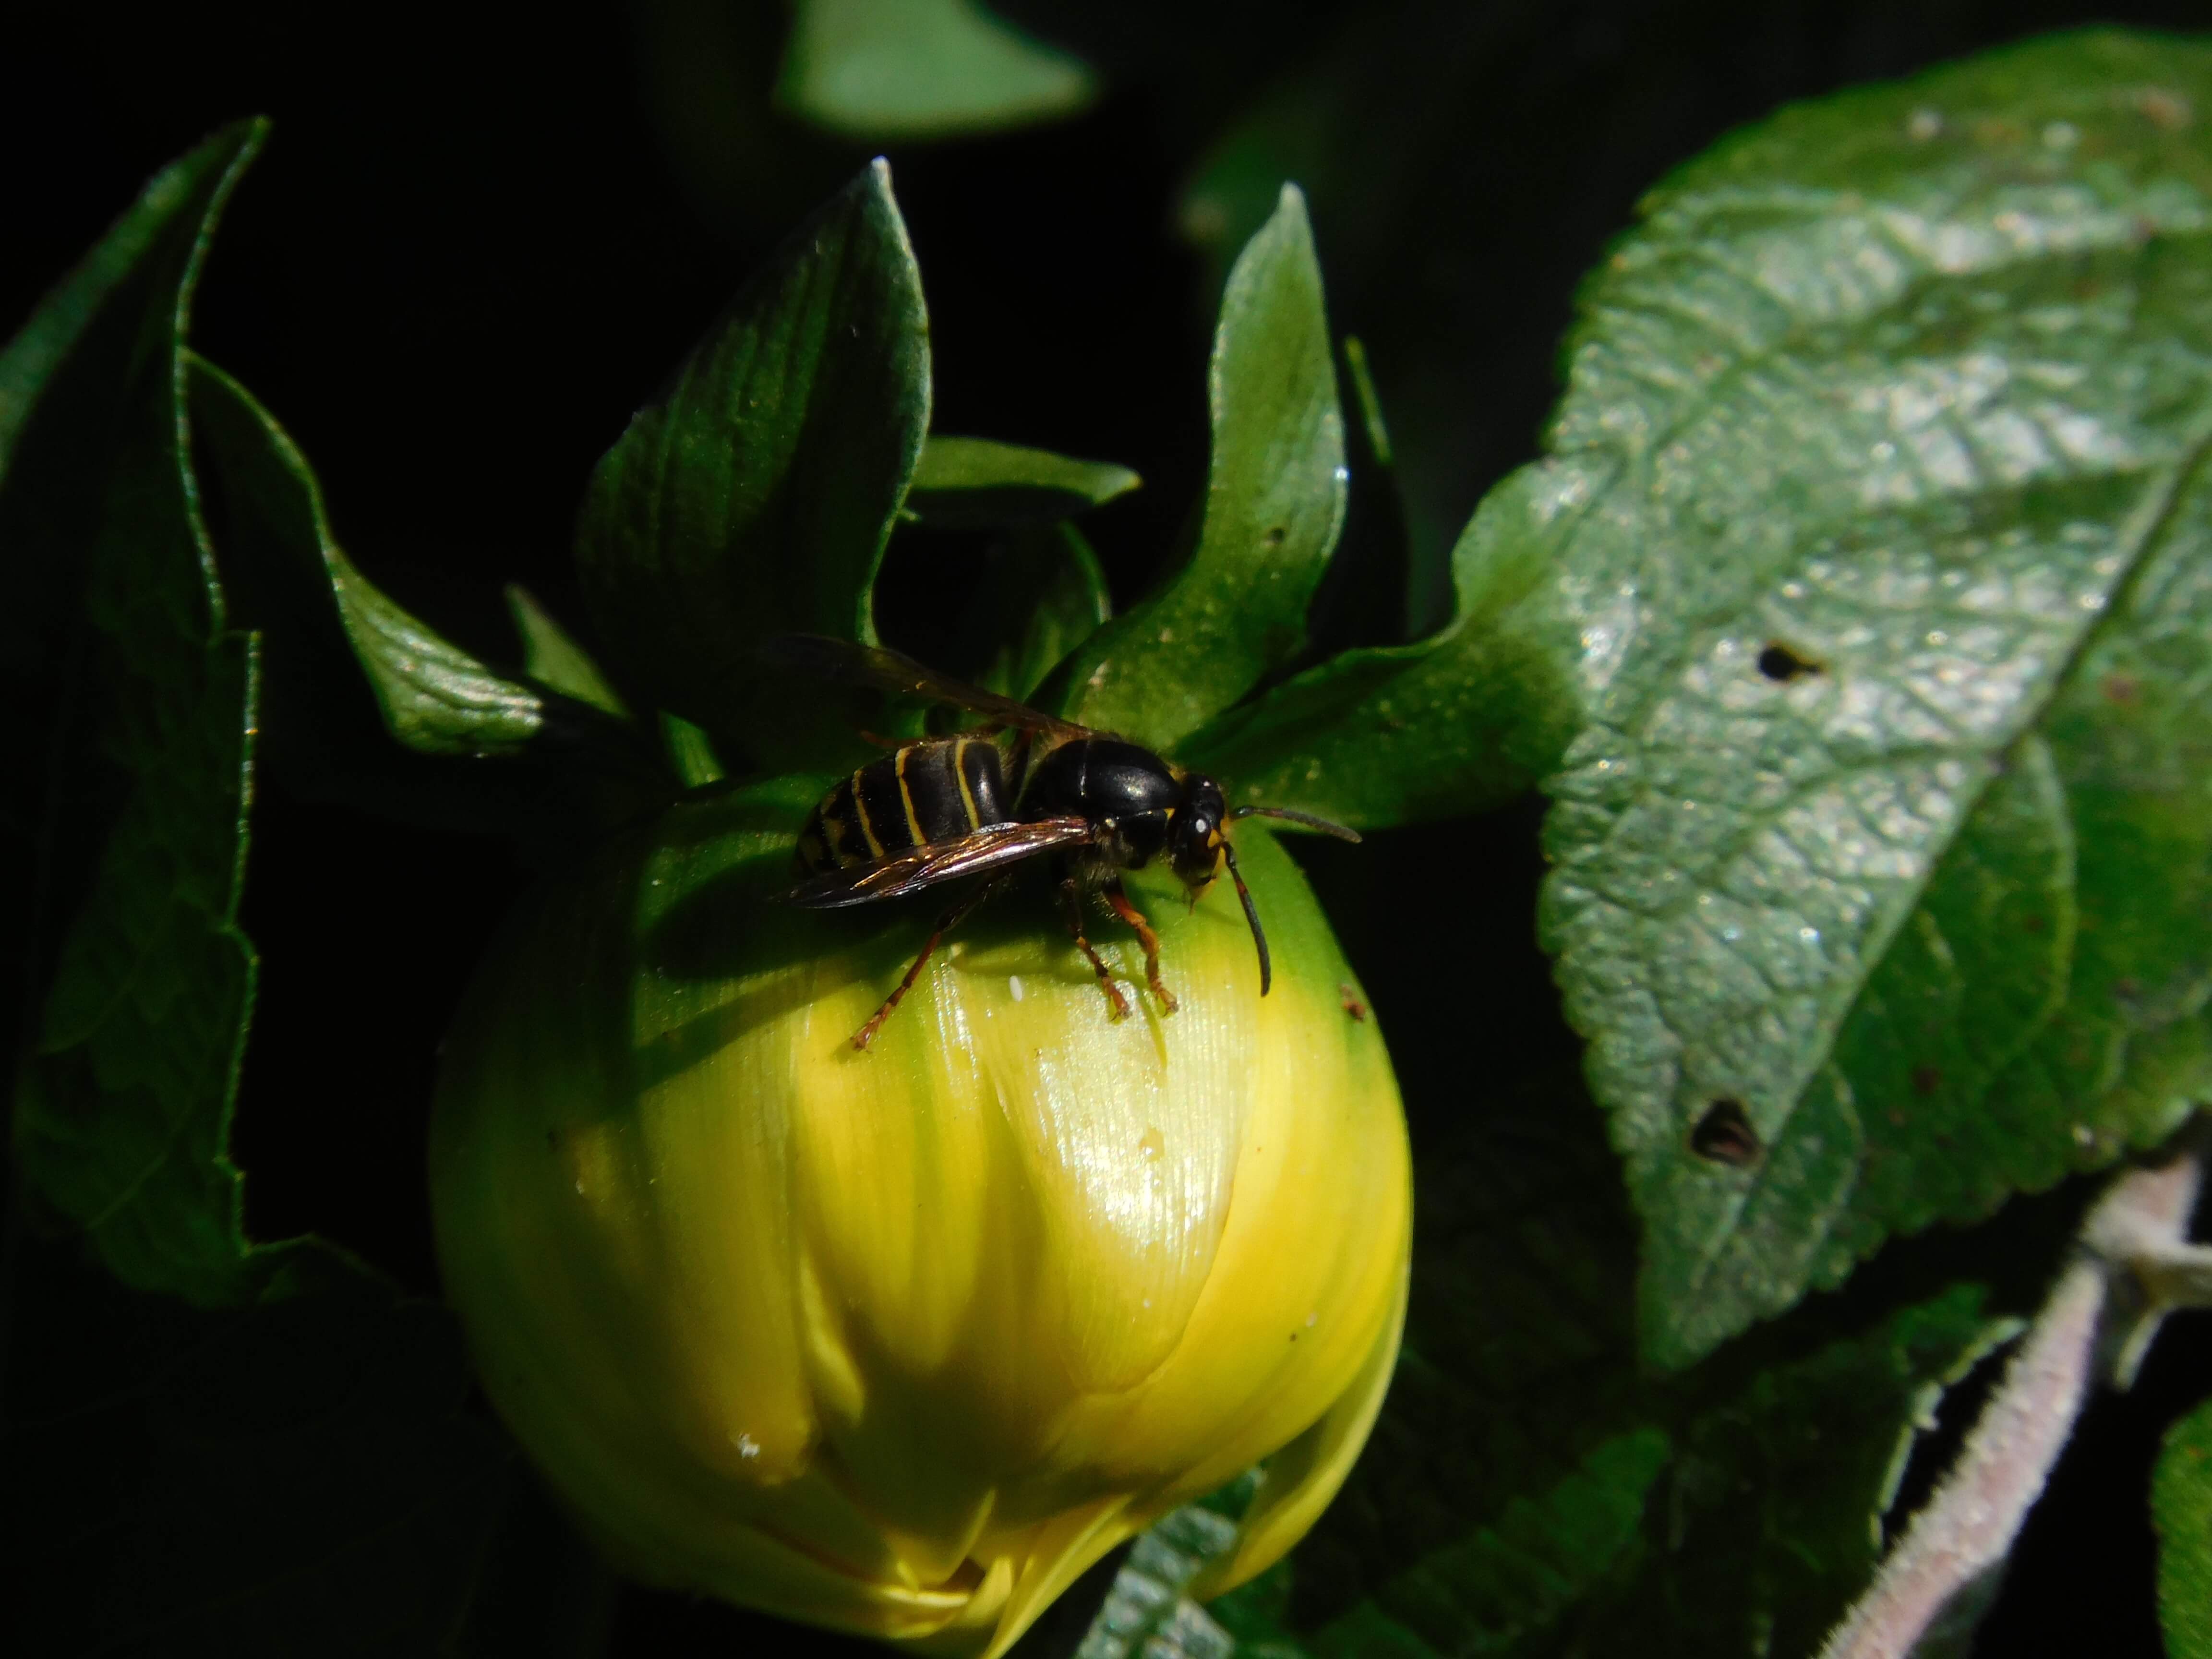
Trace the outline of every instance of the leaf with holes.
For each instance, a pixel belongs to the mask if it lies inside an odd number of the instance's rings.
[[[2000,1200],[2166,1134],[2212,1080],[2203,1006],[2212,987],[2212,774],[2206,445],[2212,441],[2212,141],[2185,112],[2212,106],[2212,48],[2094,34],[2058,39],[1794,110],[1725,143],[1663,185],[1585,291],[1549,459],[1493,496],[1470,538],[1547,566],[1516,623],[1549,636],[1581,708],[1581,726],[1553,779],[1542,928],[1645,1224],[1643,1316],[1648,1355],[1676,1364],[1827,1284],[1894,1231],[1981,1216]],[[1694,1144],[1714,1110],[1741,1112],[1744,1157],[1710,1157]]]

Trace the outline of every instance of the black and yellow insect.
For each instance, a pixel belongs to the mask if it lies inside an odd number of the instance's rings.
[[[863,1049],[913,984],[945,935],[1003,883],[1007,867],[1047,853],[1056,854],[1068,927],[1118,1018],[1129,1006],[1084,930],[1085,898],[1095,894],[1136,933],[1146,956],[1147,984],[1166,1012],[1177,1006],[1160,978],[1158,938],[1125,892],[1121,873],[1164,854],[1195,902],[1225,869],[1238,892],[1258,952],[1263,996],[1271,985],[1271,962],[1257,910],[1237,867],[1229,828],[1235,819],[1257,815],[1287,820],[1354,842],[1353,830],[1287,808],[1227,805],[1218,783],[1126,739],[1058,720],[1002,696],[940,676],[898,653],[806,635],[778,640],[765,653],[780,667],[960,707],[985,716],[990,724],[979,732],[903,742],[836,784],[811,813],[799,836],[794,868],[802,879],[789,898],[805,908],[836,908],[893,899],[966,876],[989,877],[945,912],[897,988],[852,1040]],[[1012,733],[1006,749],[994,737]]]

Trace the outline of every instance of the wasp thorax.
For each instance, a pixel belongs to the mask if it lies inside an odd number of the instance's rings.
[[[1243,838],[1245,871],[1267,898],[1279,981],[1263,1000],[1245,922],[1232,907],[1166,903],[1180,888],[1168,871],[1133,877],[1176,969],[1181,1012],[1113,1019],[1041,879],[1016,884],[925,965],[902,1011],[864,1054],[848,1039],[908,964],[931,922],[929,901],[830,916],[773,902],[815,787],[754,788],[690,803],[542,902],[483,969],[447,1047],[434,1126],[431,1176],[442,1268],[492,1401],[610,1557],[635,1577],[945,1653],[997,1656],[1090,1564],[1158,1516],[1279,1451],[1238,1547],[1203,1589],[1223,1589],[1276,1559],[1318,1515],[1366,1434],[1395,1352],[1408,1239],[1408,1163],[1396,1091],[1376,1026],[1343,1012],[1349,972],[1300,873],[1264,832]],[[1142,971],[1134,939],[1100,945],[1125,981]]]

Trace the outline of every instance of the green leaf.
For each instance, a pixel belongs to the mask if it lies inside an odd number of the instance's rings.
[[[1029,38],[973,0],[799,0],[777,88],[777,101],[826,129],[866,141],[944,137],[1018,125],[1076,112],[1096,96],[1095,79],[1079,61]]]
[[[335,541],[316,475],[281,425],[234,380],[197,356],[189,358],[190,400],[222,510],[216,550],[238,620],[257,629],[266,676],[263,726],[272,759],[289,785],[303,793],[347,798],[380,812],[421,817],[459,828],[501,830],[535,840],[581,836],[668,796],[671,783],[645,738],[605,702],[614,696],[587,657],[526,598],[511,598],[537,684],[506,676],[438,635],[366,580]]]
[[[1543,930],[1646,1226],[1643,1311],[1650,1358],[1678,1364],[1848,1270],[1891,1231],[1983,1214],[2002,1198],[2166,1134],[2212,1079],[2203,1028],[2212,801],[2179,758],[2212,746],[2193,571],[2204,562],[2203,459],[2212,424],[2212,149],[2170,111],[2212,100],[2212,50],[2104,33],[2063,37],[1794,110],[1724,143],[1660,189],[1586,291],[1549,460],[1516,477],[1470,532],[1476,562],[1542,554],[1551,569],[1512,623],[1547,633],[1583,722],[1553,780]],[[1713,1159],[1692,1146],[1709,1113],[1741,1112],[1756,1155]],[[2115,704],[2095,663],[2155,658],[2143,714]]]
[[[1380,398],[1373,378],[1364,342],[1356,337],[1346,337],[1343,349],[1347,373],[1354,389],[1356,404],[1367,445],[1376,463],[1386,469],[1395,465]]]
[[[525,646],[525,674],[545,686],[619,718],[628,719],[629,712],[592,657],[524,587],[512,583],[505,589],[510,611]]]
[[[676,775],[687,787],[696,787],[720,781],[726,774],[707,732],[680,718],[665,712],[659,716],[664,745]]]
[[[519,754],[544,725],[544,700],[531,689],[495,673],[475,658],[444,640],[366,580],[333,539],[318,480],[281,425],[234,379],[202,359],[189,365],[193,410],[223,478],[237,544],[248,550],[253,570],[239,572],[242,586],[282,594],[266,607],[338,624],[315,629],[301,643],[328,658],[347,652],[360,664],[392,738],[419,752],[484,758]],[[276,616],[253,619],[281,634]]]
[[[1347,649],[1218,719],[1192,738],[1183,758],[1223,777],[1236,802],[1293,805],[1364,830],[1420,823],[1487,810],[1528,791],[1553,766],[1576,728],[1577,708],[1567,666],[1547,634],[1551,596],[1546,586],[1562,549],[1549,508],[1530,500],[1540,478],[1529,471],[1510,478],[1486,499],[1452,554],[1458,609],[1446,629],[1413,644]]]
[[[2212,1400],[2206,1400],[2168,1430],[2154,1470],[2150,1511],[2158,1534],[2158,1591],[2160,1622],[2169,1659],[2212,1659]]]
[[[32,852],[28,1048],[16,1057],[15,1144],[22,1180],[129,1284],[218,1304],[244,1294],[238,1178],[223,1150],[255,961],[237,926],[255,693],[252,644],[228,629],[198,507],[179,412],[182,342],[191,292],[216,218],[261,137],[251,123],[225,130],[155,179],[135,209],[38,315],[8,362],[46,358],[27,422],[19,414],[0,516],[12,586],[22,576],[5,665],[23,694],[14,715],[42,728],[44,800]],[[72,319],[71,340],[55,345],[54,319]]]
[[[1240,255],[1224,297],[1208,379],[1213,447],[1195,554],[1164,589],[1100,630],[1070,664],[1062,711],[1084,723],[1131,733],[1168,750],[1297,656],[1304,643],[1307,609],[1341,530],[1346,502],[1345,442],[1320,276],[1302,196],[1285,185],[1275,213]]]
[[[926,523],[954,528],[987,528],[1036,524],[1068,518],[1139,488],[1141,481],[1135,472],[1114,464],[1073,459],[1048,452],[975,438],[931,435],[924,445],[906,500],[907,508]]]
[[[1110,600],[1104,575],[1093,550],[1073,526],[1061,522],[1013,532],[992,548],[978,600],[964,615],[957,659],[972,684],[1024,701],[1032,697],[1056,666],[1102,626],[1110,616]]]
[[[1341,396],[1359,417],[1348,428],[1348,504],[1337,549],[1310,607],[1307,659],[1318,663],[1352,648],[1401,644],[1412,635],[1408,626],[1411,548],[1406,505],[1378,392],[1370,374],[1364,348],[1358,338],[1348,336],[1341,344]]]
[[[217,216],[262,133],[248,123],[223,131],[161,175],[3,359],[17,404],[0,510],[12,629],[4,664],[16,719],[33,726],[48,767],[33,774],[40,830],[21,871],[35,895],[26,976],[28,1048],[14,1057],[15,1141],[0,1349],[0,1534],[10,1632],[42,1655],[206,1651],[432,1651],[463,1619],[489,1652],[517,1615],[477,1594],[478,1569],[516,1502],[510,1456],[499,1434],[471,1408],[458,1331],[441,1309],[404,1302],[348,1258],[312,1240],[258,1247],[246,1239],[227,1133],[256,964],[236,921],[257,713],[253,642],[234,629],[199,511],[185,400],[188,304]],[[55,316],[70,319],[67,339],[40,334]]]
[[[930,405],[927,328],[918,271],[890,191],[889,168],[878,160],[786,242],[682,365],[666,394],[639,413],[593,473],[579,526],[579,574],[618,679],[769,766],[820,763],[826,750],[851,740],[814,686],[807,696],[745,667],[748,646],[794,630],[872,642],[871,586],[921,447]]]
[[[1222,777],[1234,801],[1299,807],[1365,830],[1465,816],[1525,793],[1553,767],[1575,731],[1575,701],[1564,665],[1544,633],[1545,583],[1559,547],[1540,535],[1521,534],[1520,494],[1529,477],[1522,472],[1490,494],[1452,554],[1458,609],[1441,632],[1403,647],[1356,644],[1230,711],[1191,738],[1182,758]],[[1399,632],[1379,625],[1383,604],[1393,616],[1405,609],[1405,530],[1380,403],[1347,342],[1347,364],[1365,435],[1350,528],[1314,611],[1348,611],[1361,603],[1340,586],[1371,534],[1389,544],[1378,562],[1390,577],[1364,595],[1369,638]],[[1373,532],[1363,530],[1362,518],[1383,518]]]
[[[1864,1586],[1882,1549],[1884,1513],[1894,1496],[1897,1470],[1917,1435],[1934,1425],[1933,1408],[1944,1389],[2019,1329],[2017,1322],[1990,1319],[1978,1286],[1957,1286],[1935,1298],[1900,1309],[1865,1333],[1836,1337],[1803,1357],[1760,1367],[1729,1396],[1697,1409],[1677,1432],[1677,1450],[1645,1507],[1642,1573],[1577,1624],[1590,1651],[1629,1651],[1693,1659],[1720,1652],[1813,1653]]]
[[[1664,1431],[1646,1427],[1601,1442],[1570,1475],[1537,1498],[1515,1498],[1496,1523],[1428,1553],[1380,1588],[1374,1597],[1316,1634],[1310,1645],[1324,1659],[1379,1652],[1497,1651],[1552,1626],[1581,1598],[1639,1548],[1649,1497],[1673,1449]]]

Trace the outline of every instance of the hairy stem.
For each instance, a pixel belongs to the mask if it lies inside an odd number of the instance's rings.
[[[2201,1151],[2194,1147],[2158,1168],[2131,1170],[2116,1179],[2085,1220],[2075,1249],[1947,1476],[1822,1650],[1821,1659],[1903,1659],[1947,1613],[1990,1587],[2070,1434],[2116,1334],[2124,1337],[2114,1370],[2124,1387],[2165,1310],[2194,1302],[2199,1251],[2185,1243],[2203,1171]]]

